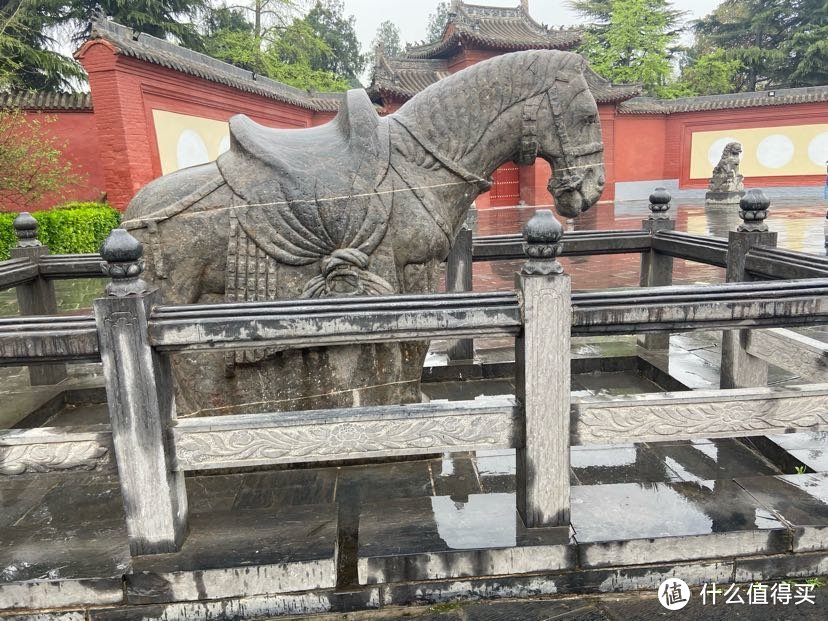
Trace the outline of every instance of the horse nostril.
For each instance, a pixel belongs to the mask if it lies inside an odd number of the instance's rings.
[[[597,184],[602,187],[605,186],[605,178],[602,174],[597,180]]]

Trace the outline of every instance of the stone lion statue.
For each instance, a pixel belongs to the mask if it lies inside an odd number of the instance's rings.
[[[735,141],[727,144],[723,150],[720,160],[714,168],[709,183],[709,190],[706,195],[706,204],[726,204],[737,203],[744,194],[743,176],[739,171],[739,165],[742,152],[742,147],[740,143]]]

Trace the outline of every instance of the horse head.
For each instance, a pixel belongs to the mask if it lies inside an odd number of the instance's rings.
[[[551,87],[529,101],[524,109],[524,134],[521,157],[526,164],[536,155],[550,163],[553,172],[548,184],[548,189],[555,199],[556,209],[562,216],[573,217],[590,208],[600,197],[605,185],[602,136],[597,106],[584,75],[584,71],[589,71],[586,63],[580,56],[569,54],[573,57],[557,75]],[[535,136],[526,130],[527,118],[532,116],[534,105],[536,109]]]

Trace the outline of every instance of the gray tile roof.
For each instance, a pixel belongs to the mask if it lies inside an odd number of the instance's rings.
[[[372,84],[368,91],[371,96],[376,98],[391,97],[407,100],[431,84],[449,75],[447,59],[427,59],[389,58],[379,55],[376,64]],[[637,85],[614,85],[599,76],[589,68],[585,75],[588,85],[598,103],[615,103],[635,97],[641,93],[641,87]]]
[[[431,84],[449,75],[446,61],[441,59],[425,59],[419,60],[403,58],[389,58],[379,55],[375,66],[373,81],[368,93],[374,96],[393,96],[403,99],[409,99]]]
[[[597,103],[618,103],[640,95],[642,90],[641,86],[636,84],[625,84],[615,85],[600,76],[588,67],[584,74],[587,83]]]
[[[712,111],[716,110],[746,108],[821,102],[828,102],[828,85],[822,86],[752,92],[670,99],[658,99],[646,97],[637,97],[619,105],[618,112],[624,114],[673,114],[687,112]]]
[[[334,111],[338,109],[342,94],[332,93],[311,93],[253,73],[205,55],[143,33],[138,33],[129,28],[105,19],[94,21],[92,28],[92,38],[105,40],[115,46],[119,54],[161,66],[210,81],[314,111]]]
[[[448,22],[441,39],[435,42],[409,47],[406,52],[407,57],[420,59],[446,57],[454,54],[463,41],[470,41],[482,47],[493,49],[513,51],[528,49],[570,49],[581,42],[583,36],[579,30],[571,29],[554,29],[537,23],[520,6],[511,8],[480,6],[458,2],[449,16]]]
[[[32,92],[14,92],[0,93],[0,108],[18,108],[28,110],[64,111],[70,110],[87,111],[92,111],[92,102],[90,93],[66,93]]]

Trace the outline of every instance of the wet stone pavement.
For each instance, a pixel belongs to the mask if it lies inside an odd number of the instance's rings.
[[[678,621],[729,621],[735,619],[747,621],[824,621],[828,607],[828,588],[818,588],[813,591],[814,603],[763,605],[703,603],[695,590],[684,609],[671,611],[660,605],[653,593],[590,597],[526,600],[510,600],[487,602],[462,602],[454,604],[339,615],[322,615],[311,617],[316,621],[396,621],[408,619],[420,621],[651,621],[668,619]],[[304,619],[309,617],[293,617],[293,619]]]

